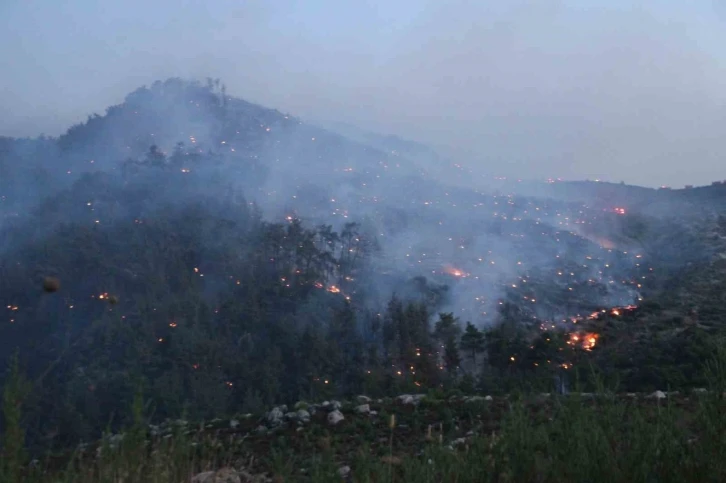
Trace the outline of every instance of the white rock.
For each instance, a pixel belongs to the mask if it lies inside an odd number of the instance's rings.
[[[343,477],[341,478],[346,478],[350,473],[351,472],[351,468],[348,466],[344,466],[338,469],[338,471],[339,476]]]
[[[238,427],[239,425],[239,421],[237,420],[234,419],[230,420],[230,428],[234,429]]]
[[[327,420],[330,425],[335,425],[339,423],[341,421],[345,419],[343,415],[339,410],[336,409],[331,412],[327,415]]]
[[[402,404],[406,405],[410,404],[414,404],[414,400],[413,396],[409,395],[402,395],[397,398]]]
[[[310,414],[307,410],[301,409],[297,411],[296,416],[297,420],[300,421],[305,422],[309,422],[311,416]]]
[[[363,404],[356,407],[356,412],[360,414],[366,414],[370,413],[370,408],[369,404]]]
[[[196,475],[191,479],[191,483],[241,483],[241,479],[238,472],[231,468],[224,468],[217,471],[207,471]]]
[[[284,416],[283,410],[279,407],[275,407],[267,414],[266,418],[268,422],[274,425],[280,424]]]
[[[215,483],[241,483],[241,479],[238,473],[235,469],[231,468],[224,468],[217,471],[215,475]]]
[[[191,483],[213,483],[214,481],[215,471],[207,471],[198,474],[192,477]]]
[[[371,398],[364,395],[361,395],[357,396],[357,402],[360,404],[369,404],[372,400]]]
[[[411,404],[416,405],[425,398],[425,394],[417,394],[413,395],[407,394],[397,396],[397,400],[403,404]]]
[[[663,392],[659,390],[658,390],[647,396],[650,398],[661,399],[666,398],[666,394]]]
[[[417,394],[413,395],[407,394],[397,396],[397,400],[401,403],[405,405],[409,405],[410,404],[415,405],[419,404],[421,400],[425,398],[425,394]]]

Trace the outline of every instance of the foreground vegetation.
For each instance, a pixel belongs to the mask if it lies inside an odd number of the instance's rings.
[[[73,453],[55,454],[28,464],[23,460],[22,432],[18,425],[18,400],[25,386],[19,374],[14,374],[5,390],[4,411],[9,424],[3,439],[2,481],[85,482],[276,481],[324,482],[329,481],[384,482],[579,481],[639,482],[658,481],[723,481],[726,476],[726,383],[726,349],[706,363],[704,372],[712,387],[687,393],[619,394],[601,388],[598,393],[573,393],[565,396],[517,393],[504,397],[467,397],[454,393],[432,392],[426,395],[371,400],[363,396],[349,403],[297,404],[295,409],[309,415],[272,422],[275,409],[264,416],[242,415],[232,420],[191,423],[179,419],[157,426],[148,425],[140,391],[132,408],[134,423],[123,435],[107,435],[94,445],[83,445]],[[333,424],[330,416],[338,407],[343,419]]]

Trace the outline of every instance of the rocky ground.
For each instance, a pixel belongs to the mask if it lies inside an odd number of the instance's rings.
[[[299,402],[292,407],[280,405],[260,416],[245,414],[229,420],[219,419],[198,424],[180,420],[149,426],[148,436],[153,441],[183,437],[193,446],[206,448],[204,455],[215,454],[214,458],[200,457],[208,468],[191,476],[191,481],[197,483],[273,482],[280,481],[319,481],[311,473],[324,457],[327,471],[335,473],[339,481],[353,481],[354,467],[362,452],[384,465],[395,467],[412,458],[422,458],[429,447],[453,452],[468,452],[475,439],[494,444],[508,413],[516,406],[523,409],[533,423],[546,425],[558,408],[570,402],[595,407],[609,401],[644,410],[644,414],[654,414],[666,405],[691,414],[707,390],[698,389],[688,393],[656,391],[650,394],[610,394],[574,393],[564,397],[548,394],[497,397],[487,396],[453,396],[447,399],[437,399],[421,394],[405,394],[395,398],[377,399],[361,396],[352,401]],[[87,456],[99,458],[106,451],[112,452],[124,441],[124,435],[110,435],[92,447],[82,447]]]

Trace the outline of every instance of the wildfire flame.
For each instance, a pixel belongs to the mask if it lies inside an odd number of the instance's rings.
[[[448,265],[444,267],[444,272],[450,275],[455,277],[462,278],[467,277],[469,274],[458,268]]]
[[[590,351],[596,345],[599,335],[596,333],[589,332],[591,333],[571,333],[567,344],[574,346],[579,346],[585,350]]]
[[[616,316],[620,316],[626,313],[631,312],[637,309],[639,307],[636,305],[627,305],[625,306],[612,307],[608,310],[604,309],[600,311],[596,311],[587,316],[587,320],[597,320],[601,315],[609,313],[611,315]],[[581,320],[582,319],[576,318],[572,322]]]

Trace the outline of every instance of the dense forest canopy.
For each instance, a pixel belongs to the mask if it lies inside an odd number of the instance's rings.
[[[307,124],[294,117],[230,97],[218,80],[199,83],[171,79],[137,90],[102,116],[94,115],[59,138],[0,139],[0,308],[0,365],[7,367],[15,353],[33,383],[26,415],[31,443],[39,446],[94,438],[108,425],[124,425],[135,390],[141,386],[157,420],[188,415],[201,418],[261,409],[275,403],[365,394],[376,395],[456,387],[500,392],[523,384],[551,388],[553,380],[594,364],[629,388],[693,385],[698,365],[723,327],[723,260],[726,225],[718,204],[724,190],[672,195],[619,186],[607,195],[561,182],[529,190],[522,185],[451,186],[440,183],[417,157],[422,151],[388,150],[391,139],[374,147]]]

